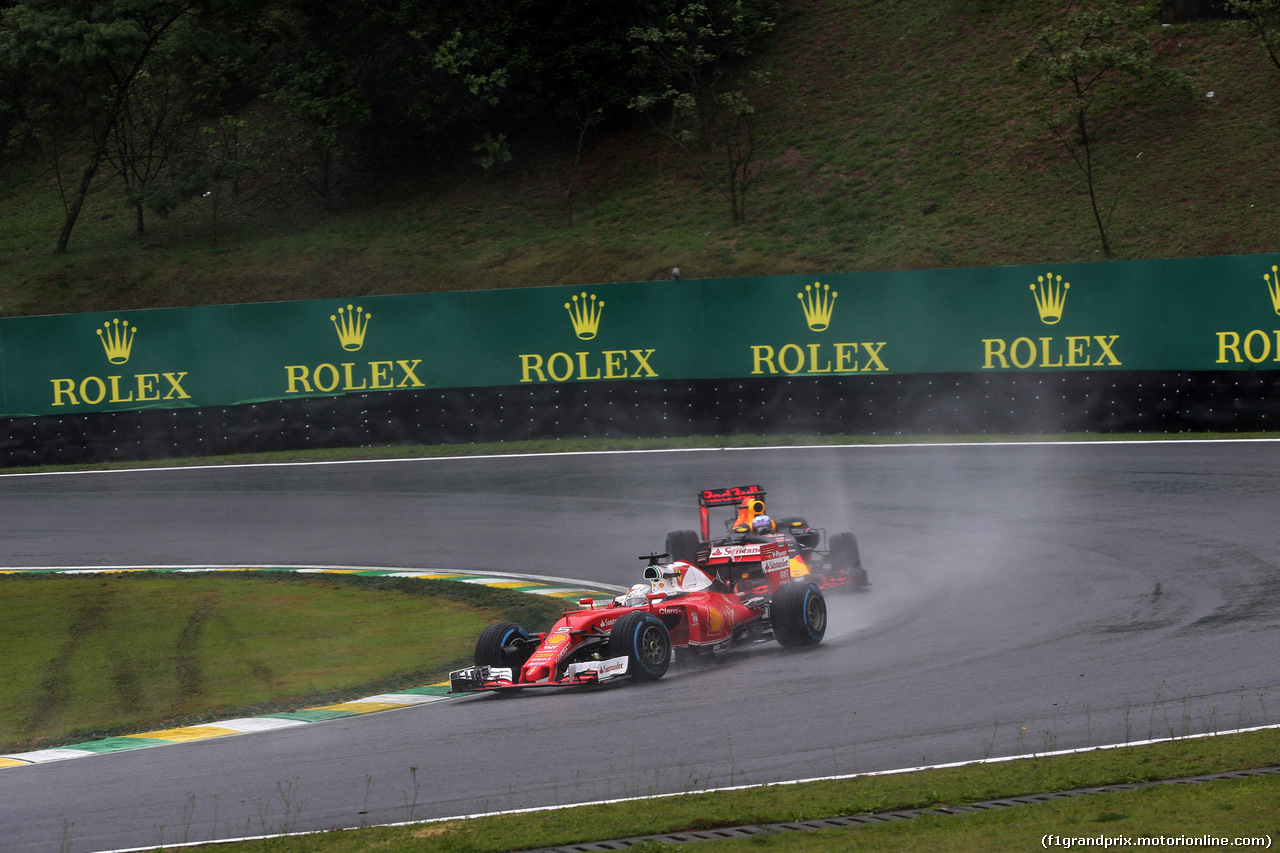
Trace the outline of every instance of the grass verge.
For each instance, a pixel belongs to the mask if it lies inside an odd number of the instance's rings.
[[[300,575],[288,572],[220,572],[211,574],[125,573],[90,575],[0,574],[0,599],[5,602],[0,639],[0,752],[18,752],[136,732],[288,710],[432,683],[444,679],[450,669],[470,664],[475,638],[488,622],[508,619],[541,629],[552,624],[564,602],[456,582],[420,579]]]

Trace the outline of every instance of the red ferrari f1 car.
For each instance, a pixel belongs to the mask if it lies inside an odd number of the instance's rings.
[[[685,648],[696,654],[708,654],[735,646],[774,640],[786,648],[820,644],[826,630],[827,612],[823,592],[811,582],[790,580],[790,564],[785,545],[772,542],[761,549],[759,562],[764,580],[762,587],[739,592],[732,578],[681,561],[661,562],[662,555],[649,555],[644,582],[602,606],[593,599],[580,600],[581,609],[565,613],[547,633],[531,634],[518,624],[500,621],[482,631],[475,648],[475,665],[450,673],[450,694],[594,684],[625,676],[640,682],[661,679],[671,663],[673,647]]]
[[[811,527],[803,517],[785,517],[775,520],[766,513],[765,492],[758,484],[720,489],[704,490],[698,495],[700,530],[673,531],[667,535],[666,550],[673,559],[689,562],[704,568],[733,574],[739,588],[751,585],[762,586],[764,581],[761,565],[764,549],[770,544],[786,546],[792,578],[808,578],[826,590],[844,589],[865,591],[869,586],[867,574],[862,565],[857,540],[852,532],[842,532],[831,536],[824,547],[825,529]],[[725,521],[725,535],[713,539],[710,528],[710,508],[721,506],[733,507],[735,514]]]

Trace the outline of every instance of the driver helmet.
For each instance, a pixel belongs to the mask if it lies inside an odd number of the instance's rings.
[[[752,532],[762,535],[775,533],[775,524],[768,515],[762,514],[757,516],[753,519],[752,526]]]
[[[626,606],[641,606],[647,603],[647,595],[650,590],[649,584],[637,583],[630,588],[625,594],[619,597],[620,603]]]

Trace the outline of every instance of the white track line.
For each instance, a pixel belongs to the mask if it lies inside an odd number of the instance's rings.
[[[255,468],[306,467],[400,463],[430,463],[481,460],[678,453],[826,450],[877,450],[937,448],[1084,446],[1151,445],[1245,443],[1277,443],[1280,438],[1218,438],[1176,439],[1166,438],[1109,440],[1101,437],[1096,439],[1074,440],[978,441],[953,441],[851,444],[675,448],[585,451],[559,451],[426,457],[397,457],[380,459],[240,463],[128,468],[100,470],[31,472],[6,474],[0,472],[0,477],[45,477],[80,475],[131,474],[150,472],[198,471]]]

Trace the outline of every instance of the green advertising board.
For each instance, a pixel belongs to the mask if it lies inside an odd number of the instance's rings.
[[[236,397],[234,308],[228,306],[187,309],[161,309],[99,314],[44,316],[4,319],[0,325],[7,416],[18,416],[150,408],[177,408],[217,403]]]
[[[850,377],[899,374],[1039,371],[1280,370],[1280,254],[1163,260],[603,284],[0,319],[0,414],[11,417],[130,409],[225,405],[294,398],[446,388],[676,379]]]
[[[577,381],[614,381],[705,376],[699,339],[703,324],[699,284],[691,282],[607,283],[585,287],[532,288],[508,291],[479,291],[468,294],[471,343],[470,370],[464,385],[495,386]]]
[[[236,307],[236,373],[239,402],[456,386],[468,370],[467,302],[463,294],[370,297],[358,300],[323,300],[242,305]]]

